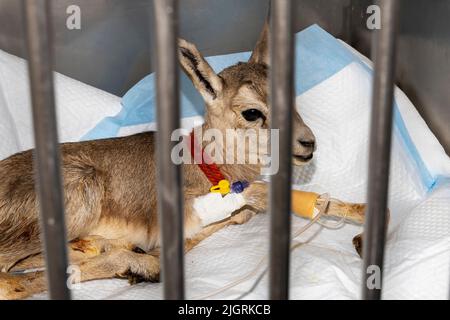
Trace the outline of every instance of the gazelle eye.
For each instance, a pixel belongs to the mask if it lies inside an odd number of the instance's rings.
[[[257,120],[261,118],[265,121],[265,117],[262,112],[256,109],[249,109],[242,112],[242,116],[248,121],[252,122]]]

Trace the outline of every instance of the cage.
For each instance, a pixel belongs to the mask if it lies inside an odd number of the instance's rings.
[[[445,0],[331,0],[266,1],[208,0],[112,0],[108,1],[70,0],[0,0],[0,83],[6,112],[2,116],[2,159],[36,145],[36,170],[50,298],[58,299],[83,298],[236,298],[270,299],[331,298],[375,299],[386,298],[448,298],[448,249],[450,226],[450,159],[450,110],[449,105],[450,55],[449,2]],[[272,128],[279,128],[279,172],[270,178],[270,214],[235,228],[228,228],[212,236],[196,251],[183,256],[183,198],[180,167],[172,163],[170,135],[179,125],[180,117],[187,118],[180,106],[178,93],[185,83],[177,68],[177,36],[192,41],[213,66],[230,62],[230,55],[252,51],[271,5],[271,80]],[[158,122],[157,184],[160,189],[158,205],[161,215],[161,242],[162,283],[131,286],[120,280],[92,281],[69,290],[66,240],[75,240],[66,232],[58,134],[61,142],[71,142],[93,138],[123,136],[153,128],[141,109],[123,113],[127,103],[135,103],[136,84],[142,79],[155,82],[155,89],[142,85],[139,92],[156,96],[154,122]],[[335,98],[330,92],[322,104],[317,102],[322,92],[314,94],[311,86],[301,92],[313,97],[301,98],[294,83],[299,76],[295,65],[297,40],[313,48],[317,41],[311,34],[322,36],[345,49],[344,55],[356,60],[370,77],[344,76],[345,81],[371,81],[372,94],[364,95],[370,102],[371,125],[369,134],[369,119],[357,120],[366,125],[360,127],[370,148],[352,149],[359,164],[331,165],[333,160],[349,159],[339,153],[300,172],[291,171],[292,104],[296,102],[301,106],[326,105]],[[342,197],[368,203],[363,260],[349,250],[349,235],[362,230],[354,225],[324,234],[319,227],[302,246],[301,253],[291,253],[291,227],[303,224],[290,216],[291,179],[307,190],[325,192],[331,189]],[[259,259],[270,248],[268,271],[252,272]],[[377,273],[384,269],[383,287],[367,285]],[[27,79],[26,64],[20,58],[28,59],[31,98],[26,98],[29,87],[16,84]],[[394,228],[386,230],[386,208],[389,202]],[[340,174],[334,179],[324,178],[334,171],[319,171],[322,162]],[[121,127],[112,133],[111,122],[100,122],[108,117],[115,123],[126,118]],[[32,105],[33,117],[14,105]],[[322,115],[309,112],[304,118],[312,123]],[[348,121],[343,127],[351,128],[352,118],[336,116],[336,121]],[[398,141],[393,138],[394,152],[391,156],[391,131],[399,135]],[[316,62],[328,66],[333,59],[329,57]],[[352,139],[352,131],[334,133]],[[353,88],[365,93],[363,85],[352,83]],[[147,120],[140,122],[131,117],[132,113]],[[374,58],[373,76],[371,63],[364,56]],[[343,89],[337,83],[334,94]],[[304,67],[313,60],[296,64]],[[157,75],[150,79],[146,76],[155,71]],[[362,173],[368,177],[357,180]]]

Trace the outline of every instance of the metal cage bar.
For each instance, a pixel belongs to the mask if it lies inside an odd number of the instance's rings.
[[[178,67],[178,50],[177,41],[178,23],[177,14],[178,0],[154,0],[155,7],[156,35],[156,70],[157,78],[156,82],[157,90],[157,123],[158,127],[157,136],[157,173],[158,207],[162,244],[162,278],[164,286],[164,295],[166,299],[184,299],[184,263],[183,218],[181,170],[180,165],[175,165],[171,159],[171,152],[175,144],[171,139],[172,132],[180,127]]]
[[[292,151],[292,118],[294,102],[294,44],[292,8],[292,0],[277,0],[272,2],[271,13],[271,65],[270,79],[271,105],[271,128],[279,130],[279,141],[271,143],[279,143],[279,172],[271,176],[270,191],[270,215],[271,219],[270,236],[270,299],[288,299],[289,287],[289,266],[290,230],[291,218],[290,214],[291,204],[291,177],[292,169],[291,165]]]
[[[375,31],[373,47],[375,68],[373,86],[371,123],[369,161],[368,200],[366,216],[363,252],[364,260],[362,298],[370,300],[376,300],[381,299],[382,270],[383,264],[385,240],[388,218],[387,213],[391,142],[393,111],[393,101],[395,70],[396,40],[399,4],[399,0],[383,0],[377,2],[381,9],[381,29]]]
[[[38,195],[43,235],[43,241],[45,249],[47,277],[50,299],[70,299],[70,294],[67,284],[67,266],[66,237],[63,194],[60,164],[60,153],[58,141],[52,68],[53,59],[51,13],[50,0],[24,0],[23,4],[24,8],[27,37],[27,44],[29,60],[29,74],[33,111],[34,134],[36,147],[34,155],[36,178],[36,189]]]

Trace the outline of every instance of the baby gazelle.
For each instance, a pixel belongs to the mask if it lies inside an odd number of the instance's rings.
[[[156,208],[155,161],[155,145],[153,133],[143,133],[128,137],[76,143],[61,144],[67,229],[69,248],[70,263],[79,267],[82,281],[119,277],[136,277],[148,281],[157,281],[159,277],[159,233]],[[23,298],[46,289],[43,271],[21,275],[9,273],[12,271],[43,266],[42,249],[32,163],[32,150],[11,156],[0,163],[0,298],[11,299]],[[214,128],[224,132],[228,129],[269,128],[270,120],[270,108],[268,104],[268,31],[266,26],[249,61],[232,66],[217,74],[211,68],[194,45],[183,40],[179,41],[179,58],[182,67],[202,96],[207,106],[203,130]],[[259,183],[253,183],[260,173],[260,164],[217,164],[228,181],[245,180],[252,182],[243,194],[248,204],[244,209],[237,212],[230,219],[202,228],[198,217],[192,209],[193,198],[209,193],[211,184],[196,164],[184,164],[185,223],[186,251],[211,234],[227,225],[244,223],[255,213],[266,209],[267,194],[266,185]],[[310,160],[315,149],[315,137],[295,111],[293,145],[293,162],[298,166]]]

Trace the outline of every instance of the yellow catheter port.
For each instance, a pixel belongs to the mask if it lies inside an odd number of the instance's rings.
[[[323,195],[312,192],[301,191],[297,190],[292,190],[291,206],[292,210],[297,216],[309,219],[314,219],[319,212],[322,204],[324,203]],[[330,198],[326,208],[323,209],[323,215],[330,217],[337,217],[354,223],[361,224],[364,222],[364,216],[366,205],[359,203],[346,203],[334,198]]]
[[[320,196],[319,194],[313,192],[309,192],[296,190],[292,190],[292,199],[291,208],[293,212],[297,215],[301,217],[310,219],[314,218],[315,209],[317,201]]]

